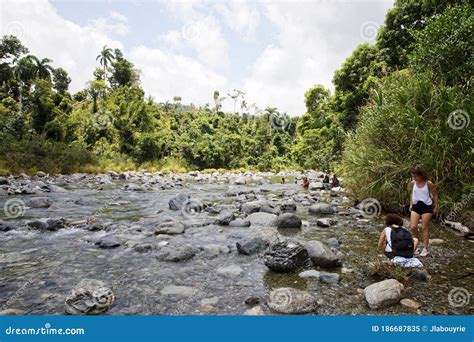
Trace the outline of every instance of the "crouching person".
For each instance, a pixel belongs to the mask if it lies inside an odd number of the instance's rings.
[[[381,232],[378,244],[379,249],[383,250],[388,258],[392,259],[397,256],[405,258],[412,258],[419,243],[418,239],[413,237],[410,231],[403,227],[403,220],[399,215],[393,214],[387,214],[385,218],[385,229]]]

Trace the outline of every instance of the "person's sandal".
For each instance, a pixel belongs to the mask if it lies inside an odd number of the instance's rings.
[[[429,255],[429,251],[425,248],[424,247],[420,254],[420,257],[425,257]]]

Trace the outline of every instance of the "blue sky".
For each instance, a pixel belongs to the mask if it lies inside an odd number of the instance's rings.
[[[306,90],[318,82],[332,90],[331,80],[334,72],[357,45],[365,42],[372,43],[377,29],[382,24],[387,10],[394,5],[392,1],[378,0],[343,0],[285,1],[281,0],[243,1],[213,1],[209,0],[183,1],[93,1],[2,0],[1,16],[2,32],[17,34],[32,53],[53,59],[53,65],[64,67],[73,79],[70,90],[75,91],[85,87],[98,63],[94,60],[103,45],[121,48],[126,56],[140,70],[142,85],[146,92],[158,101],[172,100],[173,96],[181,96],[184,102],[201,105],[212,102],[213,90],[219,90],[223,96],[235,89],[245,91],[247,102],[262,108],[269,106],[276,107],[292,115],[304,114],[303,94]],[[230,102],[224,99],[224,107],[230,108]]]

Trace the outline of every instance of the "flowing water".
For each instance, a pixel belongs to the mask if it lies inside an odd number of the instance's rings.
[[[308,194],[292,181],[286,184],[279,184],[280,177],[266,174],[262,185],[231,186],[223,175],[199,181],[184,174],[182,183],[177,177],[168,179],[177,186],[163,187],[163,181],[153,182],[139,177],[128,180],[113,179],[109,184],[100,184],[96,176],[52,177],[43,182],[62,186],[67,192],[50,192],[32,195],[18,195],[0,196],[0,205],[13,198],[25,201],[32,197],[47,196],[53,204],[48,210],[27,208],[23,216],[16,218],[3,218],[5,223],[14,226],[13,230],[0,233],[0,310],[12,309],[27,315],[64,314],[64,299],[83,278],[103,280],[115,293],[116,301],[106,314],[117,315],[209,314],[214,315],[228,314],[241,315],[249,308],[244,301],[250,297],[260,297],[264,314],[275,314],[264,304],[271,290],[280,287],[291,287],[307,290],[318,298],[320,305],[317,314],[355,315],[378,314],[473,314],[472,301],[459,307],[450,305],[448,295],[453,288],[463,288],[474,294],[473,280],[474,256],[471,242],[446,228],[432,224],[432,238],[443,239],[442,243],[432,246],[430,257],[422,259],[430,278],[427,282],[410,280],[406,282],[406,297],[414,299],[422,305],[418,311],[399,305],[376,311],[370,310],[359,289],[382,279],[371,273],[369,264],[381,258],[375,249],[382,226],[382,217],[363,219],[345,213],[349,202],[342,195],[332,196],[326,190],[318,193],[318,201],[339,204],[339,213],[331,216],[338,221],[334,227],[322,228],[316,225],[317,215],[308,215],[308,204],[297,202],[297,214],[304,220],[302,229],[278,229],[274,227],[232,227],[213,224],[202,226],[197,224],[186,229],[184,234],[165,237],[153,235],[153,229],[165,216],[180,221],[204,222],[219,216],[206,211],[198,212],[190,219],[181,212],[169,210],[168,201],[180,193],[185,193],[210,207],[239,209],[239,203],[249,198],[266,199],[277,207],[288,197]],[[237,254],[235,243],[259,230],[264,230],[273,237],[323,241],[333,237],[339,240],[343,268],[330,270],[341,274],[340,284],[325,284],[302,279],[296,274],[285,274],[270,272],[259,255],[250,256]],[[26,222],[45,217],[62,217],[70,221],[83,220],[90,217],[106,226],[106,231],[90,231],[74,225],[55,231],[40,232],[26,227]],[[192,259],[176,262],[157,261],[156,252],[161,241],[167,241],[172,245],[189,244],[200,250]],[[113,234],[122,243],[118,248],[102,249],[93,243],[106,234]],[[190,287],[192,291],[184,295],[169,295],[162,293],[162,289],[171,285]],[[238,266],[243,271],[238,275],[224,275],[216,271],[227,266]],[[154,249],[145,253],[139,253],[132,247],[138,243],[149,243]],[[210,253],[206,246],[229,246],[230,253]],[[127,190],[124,186],[131,183],[139,185],[141,191]],[[247,194],[236,196],[226,195],[230,188]]]

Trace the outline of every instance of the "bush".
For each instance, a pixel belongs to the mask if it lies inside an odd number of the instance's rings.
[[[409,203],[409,184],[411,180],[410,169],[418,163],[428,171],[431,180],[438,186],[440,195],[440,212],[445,214],[452,210],[454,203],[462,201],[462,195],[473,190],[472,180],[473,168],[473,138],[472,125],[467,124],[473,111],[472,94],[466,94],[462,88],[435,83],[431,73],[413,75],[407,70],[386,77],[371,96],[370,103],[362,109],[361,121],[355,132],[351,133],[346,141],[340,170],[346,175],[346,184],[353,192],[358,200],[370,197],[378,199],[386,209],[400,210]]]

